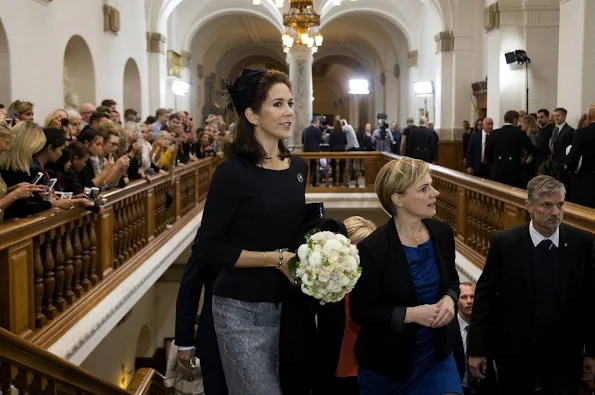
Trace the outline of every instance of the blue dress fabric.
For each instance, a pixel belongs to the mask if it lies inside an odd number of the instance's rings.
[[[410,375],[404,380],[398,381],[378,374],[359,366],[358,373],[361,395],[441,395],[447,393],[463,394],[462,385],[452,353],[445,359],[438,361],[436,355],[436,329],[420,326],[418,329],[414,349],[413,366]],[[419,305],[436,303],[438,299],[440,276],[437,262],[431,240],[416,247],[403,246],[405,251],[416,292]]]

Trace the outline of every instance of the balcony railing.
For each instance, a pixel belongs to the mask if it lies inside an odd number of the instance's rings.
[[[438,199],[437,217],[449,223],[455,229],[457,250],[478,267],[482,269],[493,232],[528,222],[529,217],[525,207],[526,191],[476,177],[440,166],[432,165],[432,175],[436,189],[441,193]],[[309,152],[298,154],[306,159],[327,162],[327,166],[320,166],[328,181],[330,173],[328,162],[332,157],[338,163],[340,159],[353,160],[356,168],[356,181],[343,182],[341,187],[321,185],[313,187],[308,183],[307,192],[332,192],[336,193],[365,192],[373,191],[374,181],[379,169],[390,160],[398,160],[399,156],[386,153],[368,152],[343,153],[331,152]],[[564,222],[592,232],[595,232],[595,210],[571,203],[565,203]],[[366,175],[362,176],[357,169],[363,169]],[[349,175],[347,163],[345,169],[345,177]]]
[[[108,202],[101,216],[82,209],[63,211],[50,210],[24,219],[7,221],[0,226],[0,326],[21,337],[43,348],[49,347],[83,316],[141,265],[173,235],[200,212],[209,187],[209,182],[217,161],[211,158],[176,168],[171,174],[154,176],[148,181],[136,181],[127,187],[104,194]]]
[[[171,174],[153,177],[151,181],[139,181],[123,189],[106,194],[108,201],[104,215],[99,216],[81,209],[65,211],[48,211],[32,217],[7,222],[0,226],[0,326],[45,349],[51,345],[172,237],[180,229],[200,212],[216,163],[215,159],[207,159],[177,169]],[[525,191],[475,177],[439,166],[431,166],[435,187],[441,192],[438,202],[437,216],[450,224],[455,229],[457,250],[479,267],[483,266],[492,235],[496,231],[524,223],[528,220],[524,205]],[[395,155],[373,152],[319,152],[298,154],[308,160],[326,159],[327,165],[321,169],[326,175],[324,183],[312,186],[307,175],[307,192],[332,193],[373,192],[374,181],[379,170],[386,162],[398,159]],[[565,207],[565,222],[595,232],[595,210],[569,203]],[[344,180],[339,187],[329,183],[329,159],[345,160]],[[355,166],[356,181],[348,180],[350,162]],[[170,196],[173,203],[168,207]]]

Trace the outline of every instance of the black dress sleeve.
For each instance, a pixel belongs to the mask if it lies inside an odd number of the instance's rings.
[[[35,193],[34,196],[28,199],[19,199],[5,209],[4,219],[15,218],[22,218],[48,210],[52,207],[51,203],[48,201],[44,201],[38,193]],[[31,182],[31,176],[24,172],[18,171],[4,171],[2,174],[8,188],[20,183],[27,182]]]
[[[195,345],[194,328],[195,318],[198,311],[200,298],[204,283],[204,265],[201,265],[201,261],[197,257],[197,242],[201,232],[201,228],[198,228],[191,254],[186,266],[180,285],[176,305],[175,343],[177,346],[190,347]]]
[[[64,182],[64,190],[67,192],[71,192],[76,195],[83,193],[84,189],[80,182],[78,177],[76,173],[71,169],[69,169],[62,173],[62,177]]]
[[[197,259],[202,260],[208,264],[215,265],[221,268],[230,268],[234,266],[243,249],[231,245],[227,242],[226,231],[236,214],[240,203],[242,187],[238,174],[241,170],[240,164],[232,159],[228,159],[217,167],[214,173],[210,184],[201,224],[202,232],[197,243]]]

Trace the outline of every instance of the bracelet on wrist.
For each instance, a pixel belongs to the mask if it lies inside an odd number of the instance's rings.
[[[283,264],[283,251],[282,249],[278,249],[277,251],[279,255],[279,259],[278,264],[276,268],[278,269],[276,270],[280,270]]]

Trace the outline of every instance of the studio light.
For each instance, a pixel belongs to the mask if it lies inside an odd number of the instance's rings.
[[[415,95],[419,97],[424,97],[431,96],[434,94],[434,90],[433,83],[430,81],[420,81],[418,82],[414,82],[413,86]]]
[[[520,64],[530,63],[531,61],[529,57],[527,55],[526,51],[522,50],[516,50],[504,54],[505,56],[506,62],[507,64],[511,64],[515,63]]]
[[[172,82],[172,92],[177,96],[183,96],[188,94],[190,86],[191,85],[187,82],[179,80],[177,80]]]
[[[349,94],[360,95],[366,95],[370,93],[369,88],[369,84],[368,80],[364,79],[353,79],[349,80]]]

